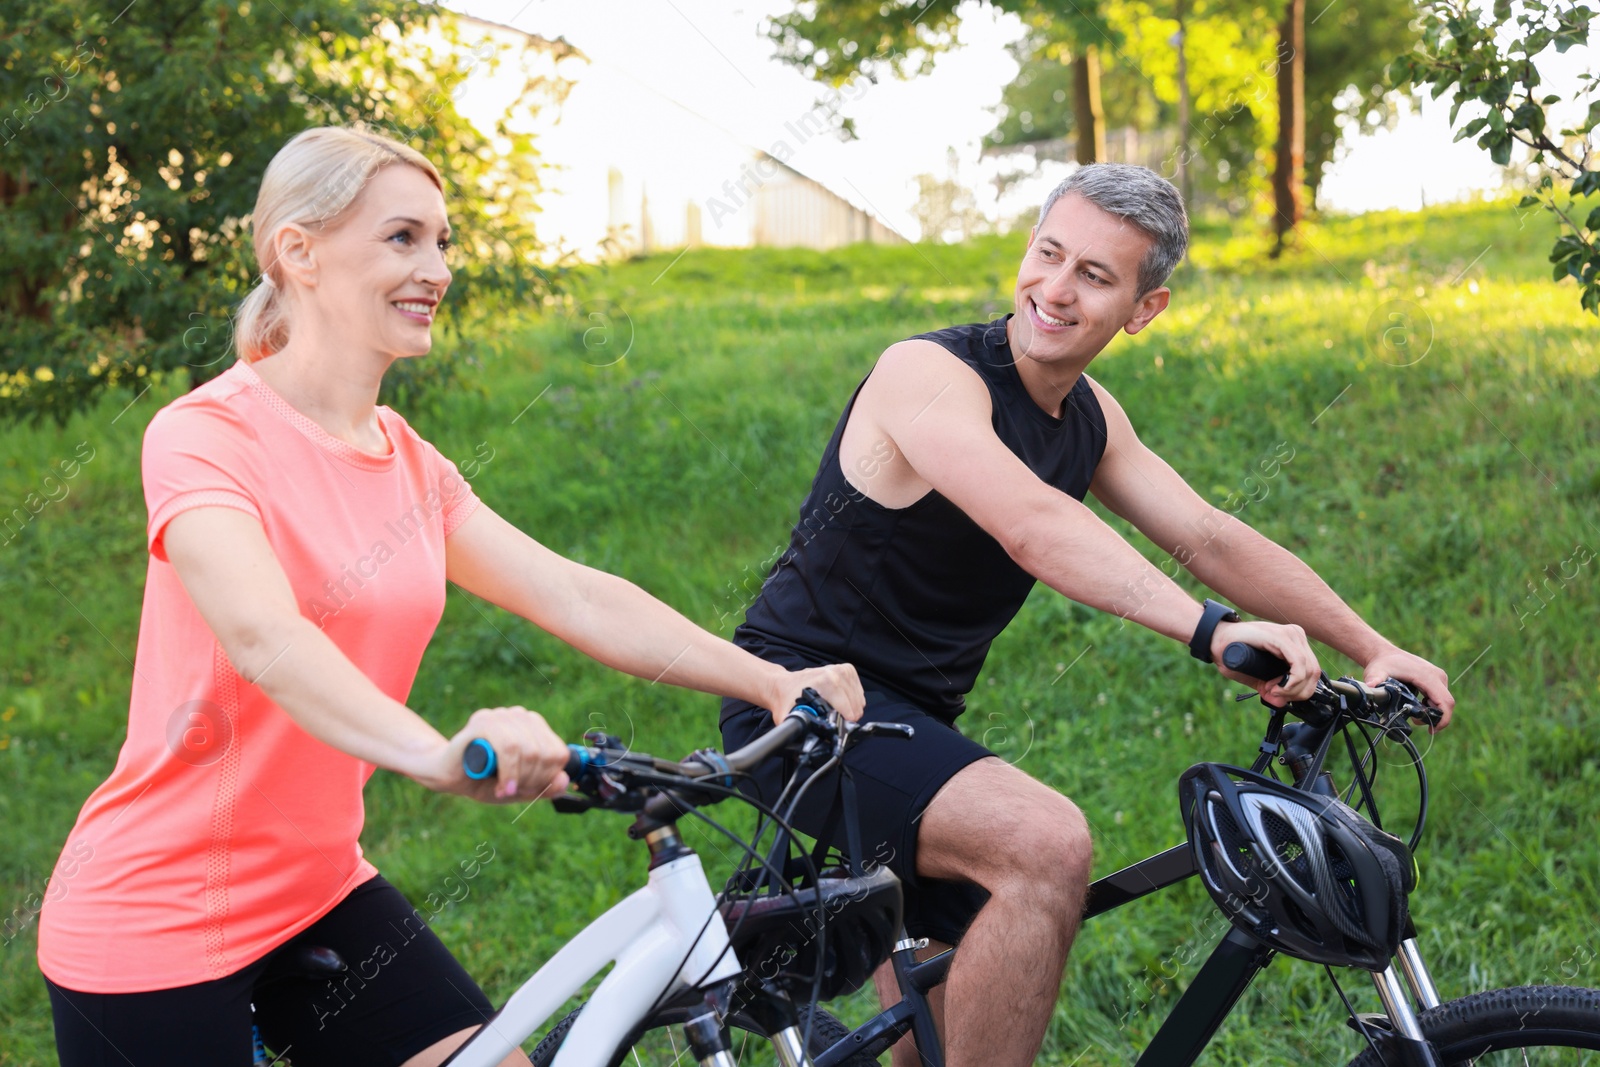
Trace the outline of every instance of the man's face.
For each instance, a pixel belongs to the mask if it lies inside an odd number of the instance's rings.
[[[1015,316],[1010,323],[1009,338],[1016,357],[1048,365],[1075,366],[1080,370],[1122,329],[1135,334],[1166,306],[1169,291],[1163,288],[1138,296],[1138,270],[1153,239],[1130,223],[1073,193],[1060,198],[1033,232],[1019,270],[1015,294]]]

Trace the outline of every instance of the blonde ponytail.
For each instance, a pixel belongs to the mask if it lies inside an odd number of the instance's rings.
[[[443,192],[443,182],[433,164],[423,155],[399,142],[359,126],[311,128],[297,135],[276,154],[265,171],[252,217],[253,250],[259,272],[258,281],[239,306],[234,321],[234,342],[239,358],[250,363],[281,350],[288,342],[291,326],[286,294],[272,273],[279,230],[291,223],[322,231],[337,225],[379,168],[395,161],[419,168]]]
[[[234,332],[235,343],[239,357],[246,362],[253,362],[281,349],[287,343],[288,325],[283,309],[280,292],[271,283],[258,283],[239,306],[235,317]]]

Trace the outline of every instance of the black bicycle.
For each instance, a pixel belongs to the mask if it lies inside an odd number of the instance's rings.
[[[1312,698],[1273,711],[1252,767],[1199,763],[1179,779],[1187,841],[1096,881],[1090,887],[1085,917],[1094,917],[1198,875],[1231,925],[1138,1059],[1136,1067],[1186,1067],[1194,1063],[1255,978],[1278,953],[1323,964],[1364,1047],[1351,1067],[1443,1067],[1447,1065],[1580,1065],[1600,1051],[1600,991],[1563,986],[1529,986],[1487,991],[1442,1003],[1418,947],[1407,901],[1416,884],[1412,852],[1422,837],[1427,815],[1428,778],[1411,735],[1412,723],[1436,724],[1441,714],[1397,680],[1374,689],[1350,677],[1332,681],[1324,674]],[[852,1031],[819,1007],[803,1013],[810,1036],[806,1050],[814,1067],[866,1067],[907,1034],[912,1034],[924,1065],[942,1067],[943,1055],[925,995],[946,980],[955,948],[918,962],[919,943],[902,934],[891,957],[903,999]],[[1372,789],[1380,744],[1400,745],[1416,773],[1419,789],[1416,821],[1408,842],[1383,831]],[[679,1063],[683,1050],[663,1028],[679,1020],[668,1011],[631,1036],[614,1063]],[[1339,986],[1333,966],[1368,971],[1385,1010],[1358,1014]],[[1280,677],[1288,667],[1274,656],[1238,643],[1225,652],[1225,665],[1258,678]],[[734,1009],[724,1018],[734,1052],[767,1048],[760,1020]],[[1342,794],[1325,766],[1332,755],[1349,763],[1349,782]],[[560,1045],[556,1038],[534,1064],[547,1067]],[[1274,763],[1286,769],[1292,781],[1277,780]]]

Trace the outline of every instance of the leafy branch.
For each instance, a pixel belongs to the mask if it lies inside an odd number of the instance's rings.
[[[1473,137],[1497,165],[1508,165],[1516,143],[1531,149],[1531,161],[1546,170],[1533,194],[1522,198],[1519,208],[1541,205],[1555,215],[1562,231],[1550,253],[1555,281],[1571,276],[1580,287],[1582,308],[1600,316],[1600,205],[1591,210],[1580,225],[1578,202],[1600,192],[1600,171],[1594,168],[1591,136],[1600,119],[1600,99],[1592,100],[1583,119],[1574,127],[1553,131],[1548,110],[1564,101],[1559,93],[1536,93],[1542,79],[1534,59],[1553,46],[1558,54],[1586,44],[1596,11],[1582,4],[1560,5],[1537,0],[1493,0],[1492,12],[1479,11],[1469,0],[1423,0],[1423,37],[1415,51],[1394,61],[1389,76],[1402,89],[1431,85],[1434,100],[1455,89],[1449,123],[1454,127],[1462,107],[1469,102],[1485,104],[1488,112],[1461,125],[1455,140]],[[1596,75],[1584,74],[1579,79],[1589,97],[1596,88]],[[1558,199],[1557,180],[1568,183],[1566,206]]]

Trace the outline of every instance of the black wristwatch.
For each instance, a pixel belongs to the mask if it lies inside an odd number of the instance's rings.
[[[1211,652],[1211,644],[1215,629],[1219,622],[1240,622],[1240,614],[1235,610],[1214,600],[1206,599],[1203,603],[1203,614],[1189,642],[1189,649],[1193,657],[1205,663],[1214,663],[1214,658]]]

